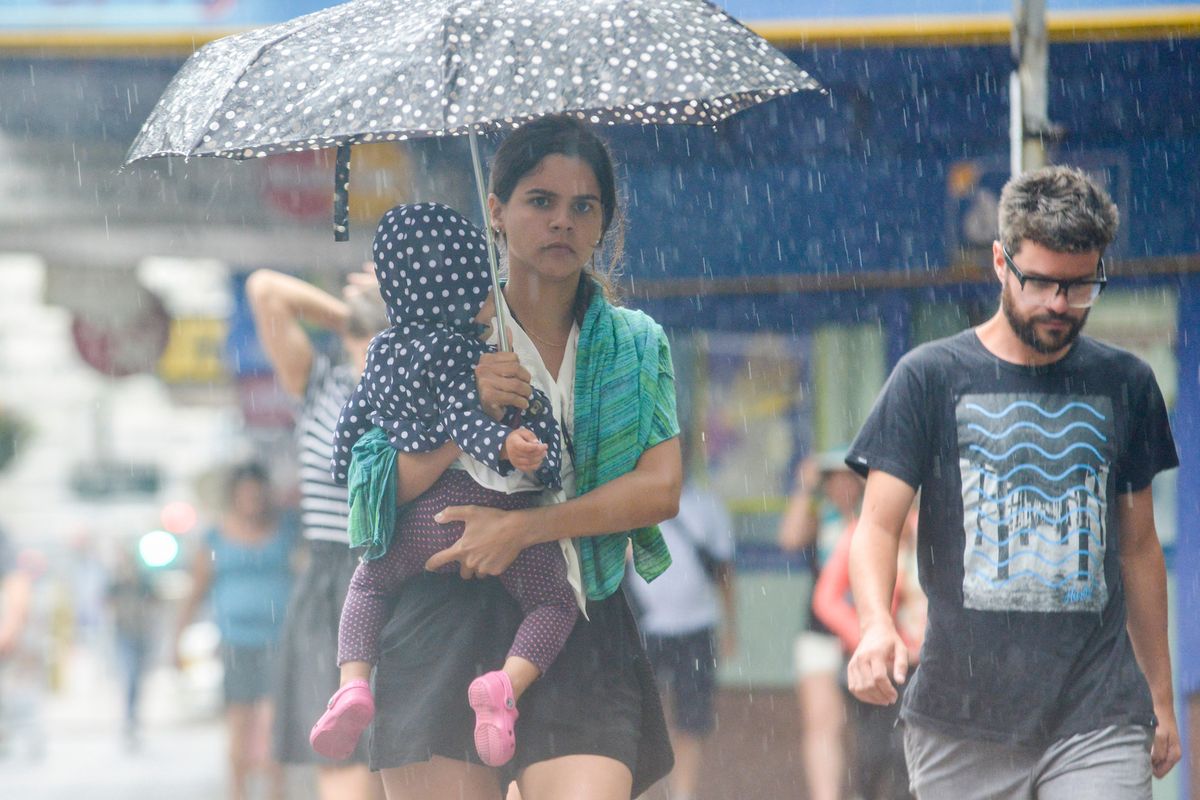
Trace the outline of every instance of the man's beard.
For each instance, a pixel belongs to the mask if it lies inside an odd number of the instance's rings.
[[[1003,312],[1010,326],[1021,342],[1040,354],[1047,355],[1058,353],[1073,343],[1077,339],[1085,324],[1091,309],[1086,310],[1079,319],[1063,314],[1059,314],[1047,309],[1023,319],[1018,314],[1007,284],[1002,290],[1001,303]],[[1041,322],[1060,321],[1067,323],[1069,327],[1060,334],[1047,334],[1039,335],[1036,325]]]

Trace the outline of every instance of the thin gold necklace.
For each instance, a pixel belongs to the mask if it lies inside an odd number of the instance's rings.
[[[565,348],[569,340],[569,333],[567,340],[560,344],[557,344],[544,339],[536,334],[531,330],[523,327],[524,332],[540,343],[556,348]]]
[[[525,333],[537,341],[545,345],[556,348],[565,348],[569,341],[570,333],[568,333],[568,338],[562,344],[557,344],[549,341],[539,336],[523,326],[512,307],[507,303],[507,297],[505,297],[505,303],[509,314]]]
[[[563,343],[559,344],[546,340],[530,330],[524,327],[515,313],[509,305],[508,307],[509,313],[525,333],[537,341],[545,345],[556,348],[565,348],[569,341],[569,332],[568,337]]]

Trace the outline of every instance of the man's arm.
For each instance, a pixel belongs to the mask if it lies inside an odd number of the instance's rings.
[[[290,395],[303,397],[312,366],[313,346],[301,323],[306,322],[344,336],[348,309],[343,301],[295,277],[266,269],[260,269],[251,274],[246,281],[246,291],[259,339],[281,385]]]
[[[1142,490],[1118,496],[1120,527],[1120,561],[1127,608],[1127,627],[1136,659],[1148,682],[1158,723],[1151,755],[1154,774],[1161,779],[1181,758],[1181,747],[1174,710],[1171,666],[1168,639],[1168,607],[1165,563],[1154,520],[1152,490],[1148,487]]]
[[[904,481],[887,473],[872,468],[868,476],[861,515],[851,540],[850,551],[850,579],[861,632],[861,639],[848,666],[848,678],[850,691],[862,701],[882,705],[893,704],[899,697],[894,685],[905,682],[908,665],[907,647],[896,629],[892,614],[892,602],[895,588],[900,536],[916,490]]]

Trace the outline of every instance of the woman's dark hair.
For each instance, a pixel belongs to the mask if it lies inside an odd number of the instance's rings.
[[[235,490],[243,481],[252,480],[264,486],[270,486],[270,479],[268,471],[260,462],[247,462],[233,466],[227,474],[225,484],[226,498],[232,499]]]
[[[586,269],[576,298],[575,315],[580,323],[597,287],[611,303],[616,299],[613,280],[622,252],[624,225],[617,194],[615,173],[611,156],[605,143],[579,118],[563,115],[554,115],[539,118],[518,128],[503,141],[491,162],[489,189],[503,203],[509,202],[518,182],[536,169],[546,156],[557,154],[579,159],[591,168],[599,186],[603,217],[601,242],[607,244],[610,255],[608,267],[601,271]]]

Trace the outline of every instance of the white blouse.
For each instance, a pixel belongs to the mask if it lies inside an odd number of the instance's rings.
[[[575,469],[567,441],[574,433],[574,397],[575,365],[579,332],[578,324],[572,324],[557,379],[552,376],[532,340],[516,322],[502,294],[500,300],[512,334],[510,343],[520,362],[531,375],[531,383],[549,398],[553,414],[560,427],[560,445],[562,449],[561,470],[562,490],[548,490],[533,478],[515,469],[507,476],[502,476],[467,454],[461,454],[452,467],[466,470],[477,483],[492,490],[508,493],[541,491],[539,505],[546,505],[563,502],[576,494]],[[568,578],[582,612],[585,606],[579,558],[572,538],[558,540],[568,566]],[[492,319],[492,333],[487,342],[495,346],[498,342],[497,319]]]

